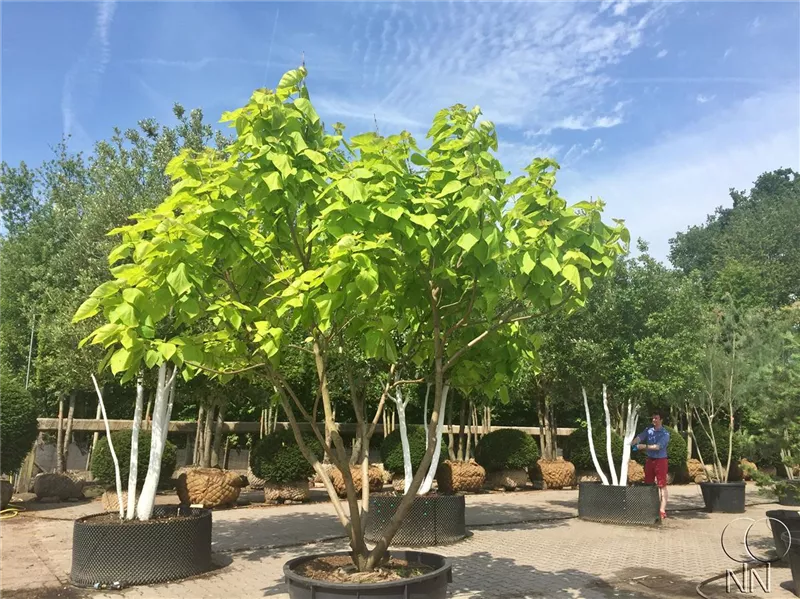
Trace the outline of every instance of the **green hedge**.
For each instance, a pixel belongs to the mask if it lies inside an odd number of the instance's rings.
[[[3,473],[10,474],[18,470],[38,436],[37,410],[30,393],[16,380],[5,375],[0,380],[0,464]]]
[[[404,466],[401,435],[399,427],[385,437],[380,447],[380,451],[384,469],[393,474],[404,475]],[[426,450],[426,427],[419,425],[408,425],[407,430],[412,469],[415,473],[420,465]],[[448,457],[447,443],[443,434],[439,460],[440,464]]]
[[[591,456],[586,425],[582,425],[567,437],[563,444],[563,450],[564,458],[574,464],[577,471],[596,471]],[[592,428],[594,446],[597,458],[601,468],[605,474],[610,475],[607,458],[605,425],[601,423],[600,425],[595,424]],[[619,434],[612,430],[611,438],[612,454],[617,470],[621,463],[624,441]]]
[[[537,442],[532,436],[519,430],[511,429],[500,429],[491,432],[480,439],[475,450],[475,460],[488,472],[495,472],[508,469],[526,469],[535,465],[540,456]]]
[[[95,447],[91,465],[91,471],[95,479],[102,484],[110,486],[115,484],[115,470],[108,443],[107,437],[103,436]],[[127,488],[129,472],[131,448],[131,431],[112,431],[111,437],[119,465],[123,488]],[[140,431],[138,442],[137,486],[141,485],[145,480],[149,463],[151,440],[151,431]],[[163,451],[159,481],[159,487],[169,486],[169,482],[176,466],[176,448],[174,444],[167,440]]]
[[[291,429],[285,429],[281,428],[255,442],[250,454],[250,468],[256,476],[268,482],[278,484],[295,482],[305,480],[314,474],[313,467],[303,455]],[[307,433],[303,438],[308,447],[321,462],[323,458],[323,449],[316,437]]]
[[[698,457],[698,448],[701,453],[704,463],[708,464],[712,464],[714,459],[714,455],[711,441],[704,428],[698,424],[693,427],[697,443],[693,449],[694,457]],[[724,466],[727,461],[729,442],[729,430],[727,426],[719,424],[715,424],[713,429],[720,460]],[[734,433],[733,440],[732,464],[737,463],[744,455],[744,445],[740,436]],[[707,423],[704,423],[707,428]]]

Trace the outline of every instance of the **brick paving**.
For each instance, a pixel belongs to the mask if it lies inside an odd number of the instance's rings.
[[[530,597],[607,598],[698,597],[696,585],[736,565],[721,551],[720,533],[737,515],[704,513],[698,487],[689,485],[671,487],[670,518],[659,527],[621,527],[577,520],[577,491],[525,491],[467,496],[467,524],[472,536],[458,544],[430,549],[449,557],[454,568],[450,591],[453,599],[478,598],[506,599]],[[25,503],[26,511],[0,524],[0,594],[5,599],[58,599],[159,597],[181,599],[265,597],[287,598],[282,571],[284,562],[298,555],[348,549],[342,530],[329,503],[322,501],[290,506],[257,506],[258,494],[244,494],[238,508],[214,511],[213,548],[218,569],[206,575],[176,583],[101,592],[76,590],[67,583],[71,560],[72,519],[102,511],[99,501],[59,504]],[[790,570],[783,567],[772,569],[772,593],[762,592],[756,581],[750,597],[792,598]],[[768,503],[749,484],[747,516],[758,519],[777,505]],[[722,579],[702,588],[709,597],[725,597],[725,583]],[[175,496],[159,496],[158,503],[176,503]],[[748,523],[740,530],[730,529],[738,539]]]

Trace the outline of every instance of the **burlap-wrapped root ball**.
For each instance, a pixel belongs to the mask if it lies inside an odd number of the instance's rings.
[[[119,512],[118,498],[116,490],[114,487],[108,487],[101,496],[101,504],[106,512]],[[122,495],[123,508],[127,510],[128,495],[128,491],[122,491],[121,495]]]
[[[240,475],[232,471],[227,471],[215,468],[191,468],[180,474],[176,482],[176,490],[182,504],[193,505],[201,505],[206,508],[210,508],[234,504],[238,498],[242,488],[245,484]]]
[[[371,465],[368,470],[368,483],[370,492],[377,492],[381,490],[383,486],[383,477],[379,469]],[[343,475],[339,469],[335,467],[331,474],[333,485],[339,497],[346,497],[346,489]],[[351,466],[350,470],[355,488],[356,492],[360,494],[362,487],[361,466]]]
[[[0,509],[5,509],[10,502],[13,496],[14,492],[14,488],[12,484],[7,480],[0,480]]]
[[[308,481],[300,481],[293,483],[275,483],[265,482],[263,488],[266,503],[280,503],[288,501],[297,502],[307,501],[310,497],[310,487]]]
[[[628,483],[643,483],[645,479],[645,471],[643,466],[634,460],[630,460],[628,464]]]
[[[512,491],[521,488],[525,488],[529,479],[529,476],[526,470],[512,469],[498,471],[487,473],[485,481],[485,486],[490,489],[497,490],[503,490]]]
[[[486,472],[484,468],[477,463],[473,458],[468,461],[456,461],[446,460],[439,466],[436,476],[439,491],[446,494],[460,492],[469,492],[473,493],[478,492],[482,489],[486,479]]]
[[[536,465],[529,469],[529,474],[532,482],[536,480],[542,481],[546,489],[560,489],[575,486],[577,482],[575,466],[570,462],[560,457],[554,460],[549,460],[541,458],[537,461]]]
[[[84,497],[82,486],[66,474],[56,473],[45,473],[37,475],[34,479],[33,491],[36,495],[37,499],[56,498],[60,500],[83,499]]]
[[[255,475],[250,467],[248,467],[246,478],[247,478],[249,487],[254,490],[260,490],[264,488],[266,480],[262,479]]]
[[[706,481],[708,478],[706,471],[700,461],[696,459],[689,459],[687,462],[687,467],[689,479],[694,482],[698,483]]]

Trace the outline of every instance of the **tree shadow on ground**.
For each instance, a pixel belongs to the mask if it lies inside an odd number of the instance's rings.
[[[512,503],[493,503],[489,504],[466,504],[466,517],[467,527],[479,527],[504,526],[509,524],[553,520],[562,520],[576,517],[578,509],[563,509],[549,505],[528,505]]]

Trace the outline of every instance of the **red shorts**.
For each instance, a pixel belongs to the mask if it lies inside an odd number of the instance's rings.
[[[655,481],[658,487],[667,487],[668,458],[647,458],[645,466],[645,477],[644,479],[646,484],[651,484]]]

